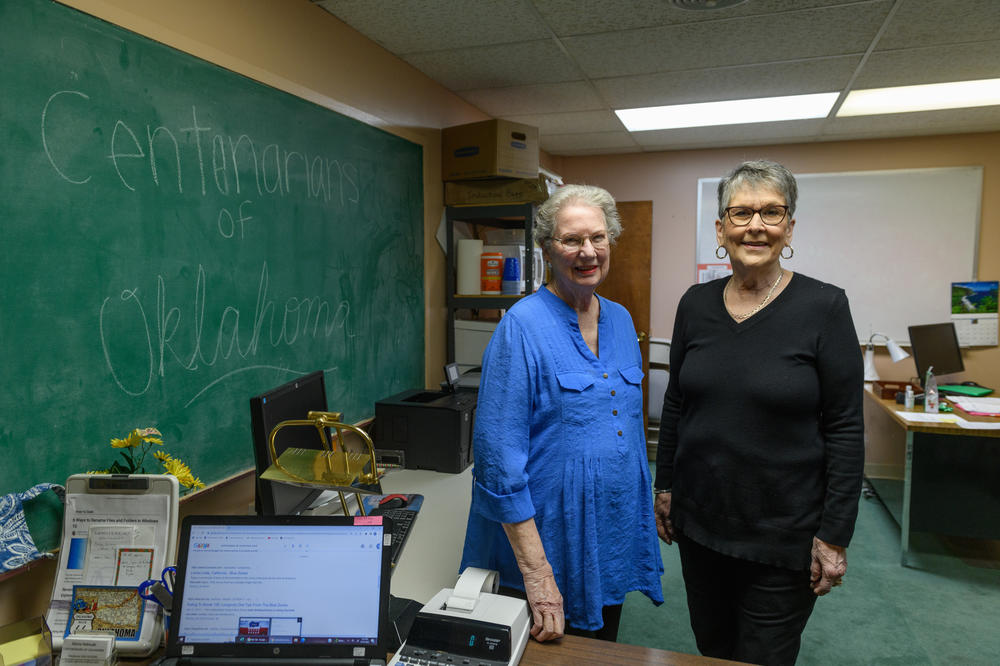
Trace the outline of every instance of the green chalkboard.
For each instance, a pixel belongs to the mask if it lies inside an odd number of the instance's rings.
[[[373,414],[375,400],[423,384],[424,351],[422,153],[417,145],[48,0],[0,0],[0,285],[0,347],[3,387],[0,391],[0,493],[22,490],[40,481],[63,482],[71,474],[107,467],[115,456],[108,441],[142,425],[160,428],[168,452],[183,459],[207,484],[253,467],[248,398],[311,370],[324,369],[330,406],[355,421]],[[58,545],[58,519],[31,520],[44,548]]]

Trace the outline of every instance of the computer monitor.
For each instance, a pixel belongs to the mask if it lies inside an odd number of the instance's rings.
[[[257,488],[255,506],[258,515],[290,515],[297,514],[312,504],[322,491],[318,489],[301,487],[261,480],[260,476],[272,464],[268,441],[271,431],[280,422],[293,419],[305,419],[309,411],[328,411],[323,371],[314,371],[250,399],[251,426],[257,477]],[[319,431],[310,427],[291,427],[280,430],[275,443],[276,453],[280,456],[285,449],[292,447],[322,450],[324,446]]]
[[[964,368],[956,331],[953,323],[948,323],[908,326],[910,342],[918,377],[922,386],[925,380],[927,369],[932,366],[935,377],[962,372]]]

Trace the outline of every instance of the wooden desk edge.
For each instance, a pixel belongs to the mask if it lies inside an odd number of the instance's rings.
[[[963,428],[955,424],[938,424],[914,422],[909,422],[898,415],[897,411],[907,411],[893,399],[883,399],[874,394],[871,390],[866,388],[864,392],[866,399],[878,405],[886,411],[894,421],[909,431],[936,434],[959,435],[1000,438],[1000,429],[973,429]],[[953,414],[968,421],[990,423],[1000,423],[1000,418],[996,417],[969,415],[956,408]],[[915,413],[922,413],[922,407],[908,410]]]
[[[577,666],[591,664],[595,666],[605,666],[609,664],[629,663],[668,666],[689,666],[713,664],[734,664],[739,662],[734,662],[695,655],[628,644],[610,642],[576,636],[566,635],[557,642],[540,643],[529,639],[519,666]]]
[[[629,663],[657,666],[698,666],[732,664],[740,663],[718,659],[622,643],[615,643],[588,638],[567,635],[558,641],[542,643],[529,639],[519,664],[523,666],[604,666],[608,664]],[[131,666],[140,666],[152,663],[163,655],[161,649],[152,655],[144,658],[120,658],[121,663]],[[391,659],[391,652],[386,661]]]

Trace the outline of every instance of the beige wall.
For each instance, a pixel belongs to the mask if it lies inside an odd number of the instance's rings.
[[[306,0],[63,0],[63,3],[259,81],[386,130],[423,146],[425,289],[425,385],[434,387],[442,380],[445,358],[444,255],[434,238],[444,205],[440,174],[440,128],[485,119],[486,115]]]
[[[658,337],[671,338],[675,308],[681,295],[693,281],[696,234],[696,188],[699,177],[719,177],[741,161],[761,157],[779,161],[798,173],[812,173],[959,166],[984,166],[984,179],[977,279],[996,280],[1000,277],[1000,132],[896,139],[766,146],[744,148],[553,158],[553,168],[568,182],[583,182],[604,186],[619,200],[653,200],[651,335]],[[967,375],[985,384],[1000,385],[1000,347],[972,349],[964,352]],[[882,378],[904,380],[915,371],[911,360],[892,365],[884,351],[877,354],[876,365]],[[905,242],[898,252],[886,255],[886,261],[906,261]],[[808,211],[801,210],[797,216],[800,224],[808,224]],[[947,221],[942,219],[942,242],[946,242]]]

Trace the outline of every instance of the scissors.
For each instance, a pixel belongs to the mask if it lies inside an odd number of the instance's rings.
[[[138,587],[138,593],[140,597],[158,604],[163,607],[165,611],[170,612],[172,605],[172,600],[173,590],[176,574],[176,567],[172,566],[163,568],[160,579],[150,579],[142,582]]]

